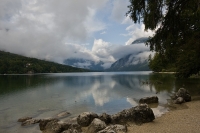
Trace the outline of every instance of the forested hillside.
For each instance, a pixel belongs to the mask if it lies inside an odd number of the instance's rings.
[[[20,55],[14,54],[7,52],[0,51],[0,74],[17,74],[34,73],[51,73],[68,72],[81,72],[90,71],[88,70],[82,69],[69,66],[56,63],[42,60],[37,59],[33,58],[25,57]]]

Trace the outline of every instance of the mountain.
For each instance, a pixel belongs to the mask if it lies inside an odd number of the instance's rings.
[[[148,62],[147,59],[141,58],[136,58],[135,54],[131,54],[127,55],[122,58],[121,58],[112,64],[110,68],[109,67],[108,71],[148,71],[150,70],[148,66]]]
[[[136,56],[143,52],[144,51],[142,51],[136,54],[129,54],[119,59],[111,65],[111,67],[107,70],[110,71],[148,71],[150,70],[148,66],[148,64],[147,57],[140,57]],[[141,37],[143,38],[139,38],[135,40],[131,43],[132,45],[141,43],[145,43],[147,42],[149,38],[145,37]]]
[[[30,73],[28,74],[35,73],[49,73],[74,72],[84,72],[89,71],[89,70],[77,68],[65,65],[52,62],[48,61],[40,60],[39,59],[26,57],[8,52],[0,51],[0,74],[23,74]]]
[[[69,59],[64,60],[64,64],[71,66],[77,67],[79,68],[83,68],[96,71],[103,71],[104,69],[102,65],[105,63],[101,61],[97,62],[89,60],[82,59],[80,58],[81,59],[75,58],[71,58]]]
[[[145,43],[147,42],[149,38],[147,37],[142,37],[140,38],[139,38],[135,40],[130,44],[132,44]]]
[[[64,62],[63,63],[67,65],[76,67],[81,68],[83,68],[95,71],[130,71],[143,71],[150,70],[148,66],[148,62],[146,57],[146,59],[142,58],[136,58],[137,54],[141,54],[139,53],[135,54],[130,54],[123,57],[118,60],[114,63],[112,64],[110,68],[105,70],[103,66],[104,64],[105,63],[101,61],[97,62],[90,60],[79,58],[71,58],[64,60]],[[132,45],[142,43],[144,43],[150,38],[146,37],[142,37],[137,39],[132,42]],[[142,50],[141,52],[143,52]]]

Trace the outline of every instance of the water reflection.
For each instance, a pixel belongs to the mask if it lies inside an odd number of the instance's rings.
[[[150,86],[154,88],[155,88],[155,89],[157,93],[165,91],[169,92],[169,93],[173,91],[175,86],[175,82],[174,84],[175,78],[173,74],[163,74],[153,73],[155,74],[150,74],[149,77]]]
[[[22,91],[26,89],[35,88],[35,87],[43,85],[47,83],[51,83],[56,82],[56,79],[49,81],[49,79],[48,78],[44,78],[44,74],[40,75],[0,75],[0,95],[3,95],[13,93],[18,91]]]
[[[129,108],[137,105],[140,98],[144,97],[157,95],[159,98],[159,105],[153,106],[152,107],[155,113],[159,115],[163,113],[165,109],[162,105],[167,103],[167,99],[169,99],[169,95],[174,91],[181,87],[185,86],[186,89],[190,89],[194,90],[198,91],[200,87],[199,79],[189,80],[176,80],[172,74],[154,74],[150,72],[120,72],[118,73],[78,73],[56,74],[46,74],[27,76],[29,75],[0,75],[0,127],[1,125],[0,132],[11,132],[4,128],[8,125],[15,125],[8,130],[16,131],[18,129],[23,132],[20,127],[16,122],[17,119],[24,116],[32,116],[38,118],[42,118],[51,117],[63,111],[68,111],[72,113],[71,117],[76,116],[82,112],[89,111],[100,113],[106,112],[110,114],[116,113],[126,108]]]

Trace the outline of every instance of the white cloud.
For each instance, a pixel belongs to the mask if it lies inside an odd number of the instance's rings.
[[[122,23],[130,24],[128,18],[124,16],[127,10],[128,0],[114,0],[116,1],[104,0],[99,1],[89,0],[80,1],[74,0],[34,0],[30,1],[24,0],[1,0],[0,5],[0,50],[3,50],[32,57],[54,61],[62,63],[64,59],[73,58],[81,58],[96,61],[102,61],[105,63],[103,67],[107,68],[116,60],[130,53],[136,53],[139,51],[146,51],[148,48],[142,45],[128,46],[122,46],[116,45],[111,42],[107,42],[102,39],[95,39],[91,51],[89,48],[88,40],[94,40],[90,38],[100,38],[95,36],[95,33],[106,34],[107,38],[109,38],[107,22],[109,18],[99,17],[98,10],[102,11],[105,6],[109,6],[110,12],[110,17],[120,24]],[[124,35],[131,37],[127,42],[129,45],[135,38],[142,37],[152,34],[151,32],[147,33],[144,32],[144,26],[132,24],[126,29],[128,33]],[[107,4],[111,1],[111,5]]]
[[[121,23],[122,21],[123,23],[123,21],[126,17],[126,13],[128,10],[127,6],[129,5],[129,0],[114,0],[113,3],[113,7],[111,15],[113,19]]]
[[[64,58],[70,57],[74,50],[78,51],[79,55],[83,54],[85,56],[90,54],[89,58],[95,58],[89,51],[78,45],[78,44],[82,44],[87,43],[87,39],[95,32],[103,30],[105,27],[105,23],[97,18],[96,11],[103,7],[107,2],[108,0],[97,1],[89,0],[81,1],[67,0],[36,0],[32,1],[22,0],[1,0],[0,5],[0,49],[3,50],[24,55],[43,59],[47,59],[59,62]],[[69,42],[75,43],[76,45],[68,47],[69,46],[65,44]]]
[[[92,49],[92,51],[91,52],[95,55],[99,57],[99,60],[103,61],[104,62],[105,62],[104,66],[102,67],[107,68],[109,67],[107,66],[110,66],[115,60],[113,56],[111,54],[111,49],[116,46],[111,45],[109,42],[106,42],[101,39],[96,40],[95,38],[94,43]]]
[[[90,8],[88,8],[89,12],[88,16],[86,17],[86,21],[84,23],[85,26],[87,31],[90,33],[92,33],[98,31],[104,30],[106,26],[103,22],[99,21],[98,18],[95,17],[95,13],[96,14],[94,9]]]
[[[150,51],[142,51],[142,52],[132,56],[134,56],[134,62],[132,64],[136,65],[137,64],[140,62],[143,62],[147,60],[150,54],[153,55],[154,53]]]
[[[127,16],[123,19],[122,24],[132,24],[134,22],[129,18],[131,17]]]
[[[123,57],[129,54],[135,54],[135,55],[142,51],[149,51],[149,48],[142,43],[138,44],[130,45],[120,46],[116,48],[112,51],[112,54],[115,59],[118,59]]]
[[[137,24],[133,24],[129,26],[126,28],[126,29],[128,33],[129,34],[123,34],[123,36],[131,36],[131,38],[129,38],[129,39],[126,43],[126,45],[130,45],[132,42],[138,38],[144,37],[148,37],[153,35],[154,33],[154,31],[148,30],[146,31],[144,30],[145,28],[144,24],[141,25]]]
[[[108,54],[109,49],[111,45],[110,44],[109,42],[106,42],[101,39],[96,40],[95,38],[94,43],[92,48],[92,52],[93,52],[100,56],[107,56]]]

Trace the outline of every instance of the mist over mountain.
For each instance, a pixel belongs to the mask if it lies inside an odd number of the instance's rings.
[[[99,61],[95,60],[89,59],[82,57],[71,58],[65,59],[63,63],[74,67],[83,68],[98,71],[146,71],[150,70],[148,66],[148,62],[147,60],[149,55],[152,54],[149,50],[149,48],[144,45],[146,44],[144,44],[148,39],[148,37],[143,37],[135,40],[130,44],[132,45],[119,46],[121,47],[115,48],[113,47],[111,52],[108,54],[109,56],[114,58],[113,62],[110,62],[110,63],[100,60]]]
[[[147,37],[142,37],[140,38],[139,38],[135,40],[130,44],[132,44],[145,43],[147,42],[149,38]]]
[[[80,59],[76,58],[72,58],[64,60],[64,64],[80,68],[83,68],[96,71],[103,71],[104,69],[104,67],[102,65],[105,63],[101,61],[97,62],[91,60],[87,60],[79,58]]]
[[[150,70],[148,66],[148,62],[146,58],[137,58],[137,55],[133,54],[130,54],[126,56],[122,58],[121,58],[111,65],[111,67],[107,70],[110,71],[148,71]]]

